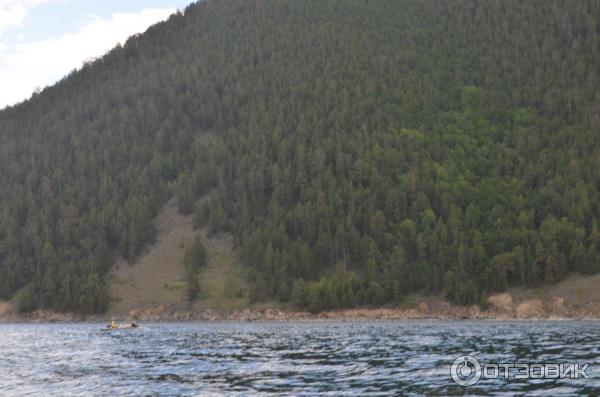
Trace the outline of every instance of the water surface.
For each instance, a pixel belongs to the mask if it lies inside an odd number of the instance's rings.
[[[600,393],[600,374],[596,368],[600,363],[600,322],[284,322],[280,323],[225,323],[143,324],[142,329],[105,332],[100,324],[0,325],[0,395],[121,395],[333,395],[433,395],[468,394],[487,395],[524,394],[568,395]],[[450,375],[450,366],[457,356],[471,354],[483,362],[591,362],[590,379],[521,380],[483,379],[476,385],[466,388],[456,385]]]

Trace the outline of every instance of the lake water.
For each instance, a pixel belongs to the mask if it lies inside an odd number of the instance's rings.
[[[143,324],[141,329],[105,332],[100,324],[0,325],[0,395],[120,395],[332,395],[391,395],[514,394],[579,395],[600,393],[600,322],[288,322],[282,323],[229,323]],[[590,363],[587,379],[505,379],[501,376],[496,379],[482,378],[476,385],[468,387],[459,386],[452,379],[449,368],[455,359],[468,353],[483,363]]]

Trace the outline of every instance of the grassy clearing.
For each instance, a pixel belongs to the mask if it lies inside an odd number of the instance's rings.
[[[187,245],[192,241],[196,234],[193,229],[192,219],[178,213],[175,205],[172,200],[163,209],[156,220],[157,232],[156,243],[147,249],[134,264],[129,264],[124,260],[119,260],[111,272],[109,278],[111,294],[113,301],[108,314],[125,314],[134,309],[141,309],[160,305],[185,307],[185,293],[187,284],[185,280],[183,267],[181,262]]]
[[[200,295],[193,305],[194,310],[213,309],[242,309],[249,306],[248,295],[247,271],[239,262],[233,247],[233,241],[230,235],[207,236],[204,230],[194,231],[191,216],[184,216],[178,213],[175,203],[171,201],[163,209],[156,220],[157,232],[156,243],[147,249],[134,264],[129,264],[124,260],[119,260],[109,275],[109,282],[112,300],[109,315],[127,315],[131,310],[151,308],[161,305],[184,310],[190,309],[186,294],[187,283],[182,262],[186,248],[197,235],[201,235],[209,255],[207,265],[202,268],[199,273]]]
[[[233,247],[232,237],[228,235],[223,235],[207,237],[205,232],[202,232],[203,241],[209,253],[208,264],[200,270],[199,275],[200,290],[199,297],[194,304],[194,309],[199,310],[211,308],[216,309],[241,309],[249,306],[248,295],[247,272],[244,266],[240,265]]]
[[[600,274],[590,275],[583,275],[573,274],[558,283],[545,285],[539,288],[533,289],[519,288],[515,288],[509,291],[513,297],[519,300],[534,299],[547,300],[553,297],[561,297],[565,299],[565,303],[575,306],[582,306],[593,301],[600,302],[600,288],[597,287],[600,285]]]

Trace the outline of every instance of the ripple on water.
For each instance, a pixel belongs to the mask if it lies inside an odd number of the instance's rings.
[[[452,361],[460,355],[472,353],[482,362],[562,362],[569,360],[600,365],[600,324],[595,322],[539,322],[535,323],[497,322],[362,322],[300,323],[151,324],[129,332],[102,332],[98,324],[56,325],[0,325],[0,395],[197,395],[245,395],[255,393],[285,395],[337,395],[461,394],[466,391],[452,382],[448,371]],[[549,394],[556,395],[597,394],[600,390],[600,374],[591,367],[589,380],[484,380],[467,391],[473,394]]]

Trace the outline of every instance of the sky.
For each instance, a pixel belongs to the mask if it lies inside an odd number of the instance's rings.
[[[193,0],[0,0],[0,109],[28,99],[35,90],[52,85],[73,70],[81,67],[84,62],[103,55],[119,43],[123,44],[130,35],[144,31],[151,25],[165,19],[178,9],[182,10]]]

